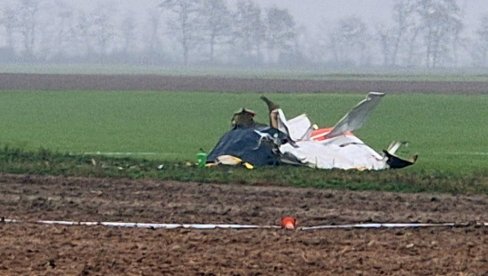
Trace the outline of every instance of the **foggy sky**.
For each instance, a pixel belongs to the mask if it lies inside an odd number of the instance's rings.
[[[368,25],[373,26],[391,21],[391,11],[395,0],[344,0],[340,1],[334,0],[258,0],[254,1],[264,8],[274,6],[281,8],[286,8],[295,18],[298,25],[302,25],[308,28],[312,32],[320,31],[322,21],[332,24],[343,17],[350,16],[357,16],[363,19]],[[92,7],[99,3],[105,3],[109,6],[116,3],[124,8],[129,8],[139,14],[144,13],[147,9],[151,9],[161,3],[161,0],[140,0],[136,1],[130,0],[86,0],[82,1],[74,1],[73,5],[81,7]],[[463,10],[465,15],[463,21],[466,25],[466,31],[470,33],[475,29],[481,15],[488,12],[488,2],[485,0],[458,0],[459,5]],[[225,0],[231,5],[235,5],[239,0]]]
[[[100,55],[113,53],[123,45],[120,32],[124,30],[121,23],[130,16],[135,22],[135,31],[131,33],[131,49],[134,54],[145,49],[148,38],[148,31],[151,30],[150,19],[156,17],[161,28],[157,30],[157,35],[165,41],[157,45],[159,51],[170,59],[177,58],[183,48],[178,43],[178,38],[166,24],[172,20],[170,10],[164,10],[159,7],[163,0],[86,0],[82,1],[66,0],[33,0],[33,3],[41,3],[41,10],[35,30],[36,34],[33,38],[23,35],[19,28],[14,35],[7,36],[7,26],[0,28],[0,49],[6,45],[15,50],[17,55],[26,49],[32,48],[44,58],[55,55],[57,46],[66,52],[76,53],[86,44],[89,49],[92,37],[100,41],[100,32],[92,32],[92,36],[85,43],[71,44],[65,48],[55,41],[61,37],[68,37],[67,33],[73,33],[81,37],[77,32],[69,31],[57,36],[58,26],[65,26],[57,19],[60,10],[66,9],[83,10],[88,14],[102,10],[106,17],[110,17],[111,24],[118,30],[119,36],[114,35],[108,47],[100,47],[103,51],[96,49]],[[388,53],[388,48],[381,48],[378,34],[393,22],[392,14],[396,0],[254,0],[262,9],[262,17],[271,6],[288,10],[296,24],[293,28],[299,50],[311,61],[316,61],[317,57],[323,57],[326,62],[331,60],[332,46],[325,44],[338,40],[330,36],[336,31],[339,21],[352,16],[360,18],[365,24],[367,36],[362,37],[361,42],[366,44],[356,49],[346,49],[342,45],[335,48],[346,52],[347,58],[334,61],[344,64],[351,60],[360,60],[359,63],[369,63],[367,59],[372,59],[374,64],[381,64],[381,53]],[[464,25],[457,38],[465,44],[456,44],[451,60],[452,64],[468,65],[479,57],[471,55],[475,47],[482,48],[485,43],[475,45],[476,39],[475,31],[479,26],[482,15],[488,15],[488,5],[486,0],[456,0],[461,9],[460,20]],[[1,0],[1,7],[17,6],[21,0]],[[248,0],[224,0],[230,9],[234,10],[238,2]],[[364,60],[358,59],[354,54],[367,48],[368,53],[364,53]],[[222,49],[220,53],[223,58],[234,50],[230,48]],[[193,51],[193,60],[200,61],[198,49]],[[420,49],[414,55],[419,58],[422,50],[416,45],[410,49]],[[34,46],[28,47],[21,42],[35,41]],[[418,60],[408,59],[410,64],[422,64]],[[488,65],[488,60],[484,57],[483,66]],[[339,50],[335,50],[334,55],[341,54]],[[95,28],[102,24],[91,24]],[[275,53],[268,51],[269,57]],[[29,25],[24,22],[24,27]],[[488,54],[486,49],[484,56]],[[9,55],[4,53],[4,57]]]

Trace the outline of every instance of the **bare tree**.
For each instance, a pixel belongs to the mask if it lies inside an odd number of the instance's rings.
[[[400,46],[406,36],[410,35],[412,36],[415,31],[415,18],[414,14],[415,10],[415,4],[414,0],[397,0],[393,8],[394,28],[393,30],[394,32],[392,40],[392,45],[390,61],[390,65],[396,65],[397,63]]]
[[[6,37],[6,46],[7,48],[12,50],[15,48],[14,43],[14,36],[15,30],[18,24],[18,19],[15,10],[9,6],[5,6],[1,11],[0,21],[0,25],[4,26]]]
[[[76,18],[75,31],[78,44],[81,46],[80,53],[86,56],[89,56],[95,52],[92,45],[91,40],[92,42],[91,35],[92,37],[91,30],[93,23],[90,16],[83,11],[78,11]]]
[[[217,45],[229,42],[229,37],[231,33],[231,16],[230,12],[228,8],[223,0],[204,0],[202,3],[202,8],[201,12],[202,20],[202,35],[204,39],[208,46],[209,56],[209,62],[214,63],[215,49]]]
[[[383,58],[383,65],[388,66],[393,66],[398,65],[399,56],[402,51],[406,51],[413,46],[408,43],[415,43],[417,39],[411,40],[410,37],[415,36],[416,28],[418,28],[415,22],[417,18],[415,13],[416,5],[416,0],[396,0],[394,5],[392,14],[393,24],[389,27],[382,25],[378,26],[376,32],[379,39],[381,51]]]
[[[54,11],[51,11],[52,13],[51,19],[53,23],[51,24],[50,33],[43,35],[50,37],[49,44],[44,47],[49,48],[49,54],[59,57],[72,54],[77,51],[76,46],[76,23],[75,12],[74,7],[70,6],[65,2],[59,1],[55,1]]]
[[[419,43],[418,38],[421,32],[421,28],[417,25],[413,25],[409,30],[406,35],[406,54],[403,63],[404,64],[408,66],[418,66],[422,64],[421,51],[421,47]]]
[[[100,57],[103,63],[109,53],[111,44],[115,36],[115,29],[114,25],[112,21],[113,12],[108,13],[108,7],[98,6],[91,12],[88,23],[89,33],[92,37],[95,47],[96,51]]]
[[[121,36],[122,40],[122,52],[127,55],[131,49],[132,51],[135,46],[136,36],[135,29],[136,31],[136,26],[134,17],[133,17],[132,13],[127,12],[124,17],[120,25]]]
[[[23,53],[25,58],[30,59],[34,58],[34,52],[37,33],[38,21],[37,17],[42,0],[20,0],[19,4],[16,8],[15,13],[17,17],[18,29],[21,36],[22,43],[23,47]]]
[[[449,53],[451,49],[449,47],[456,38],[463,26],[460,15],[460,9],[455,0],[417,0],[417,12],[420,18],[420,27],[422,31],[425,50],[425,65],[430,68],[435,68],[442,62],[449,58]]]
[[[328,43],[328,47],[333,53],[334,62],[339,65],[351,65],[349,64],[363,65],[367,64],[369,60],[368,50],[366,42],[369,38],[366,24],[359,18],[354,16],[341,19],[333,30],[329,35]]]
[[[247,61],[257,62],[261,61],[262,47],[265,37],[265,26],[263,23],[260,7],[252,1],[248,0],[246,1],[239,1],[237,4],[237,9],[233,17],[234,20],[233,25],[233,43],[237,53],[239,56]]]
[[[392,52],[391,54],[393,41],[393,36],[391,28],[388,28],[383,25],[381,25],[376,27],[376,32],[379,39],[381,52],[383,59],[383,65],[385,66],[389,66],[393,65],[392,62]]]
[[[151,55],[156,54],[162,51],[161,33],[161,16],[159,12],[152,9],[147,11],[148,19],[145,26],[146,32],[146,39],[145,37],[146,45],[146,51]]]
[[[171,19],[167,22],[169,29],[179,43],[182,50],[183,60],[184,64],[188,65],[190,55],[192,50],[196,49],[199,45],[201,40],[199,31],[201,24],[199,15],[201,2],[197,0],[164,0],[159,6],[170,11],[175,15],[175,19]]]
[[[295,44],[297,36],[295,27],[296,28],[294,19],[286,9],[280,9],[276,7],[273,7],[267,10],[265,22],[266,26],[266,42],[268,51],[268,55],[272,57],[270,61],[277,61],[279,57],[291,53],[295,48]]]
[[[478,28],[477,28],[473,51],[472,52],[472,56],[474,60],[474,65],[482,67],[488,66],[488,14],[484,14],[481,18]]]

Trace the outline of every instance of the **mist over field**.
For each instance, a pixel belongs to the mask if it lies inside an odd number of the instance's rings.
[[[156,66],[222,66],[260,68],[303,68],[362,69],[373,68],[400,69],[487,68],[488,61],[488,5],[480,0],[350,0],[344,1],[294,0],[143,0],[137,1],[121,0],[79,1],[57,0],[5,0],[0,3],[0,66],[5,67],[14,64],[84,64]]]

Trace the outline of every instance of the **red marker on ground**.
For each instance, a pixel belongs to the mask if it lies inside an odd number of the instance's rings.
[[[290,230],[294,230],[296,227],[296,218],[295,218],[291,216],[285,216],[281,218],[281,223],[280,223],[282,228],[285,229]]]

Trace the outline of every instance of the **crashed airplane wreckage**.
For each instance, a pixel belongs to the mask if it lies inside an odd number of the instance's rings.
[[[405,167],[415,163],[417,155],[409,159],[400,158],[395,153],[404,142],[392,142],[389,147],[380,154],[366,144],[351,132],[360,128],[383,97],[384,93],[370,92],[365,99],[360,102],[350,111],[332,128],[317,128],[304,113],[292,119],[287,120],[281,108],[265,97],[260,97],[268,104],[270,125],[261,124],[254,121],[255,111],[244,108],[235,113],[232,119],[232,129],[223,135],[215,147],[209,154],[207,160],[207,167],[221,164],[228,165],[244,164],[248,168],[256,166],[286,164],[303,165],[315,168],[326,169],[346,169],[369,170],[396,169]]]

